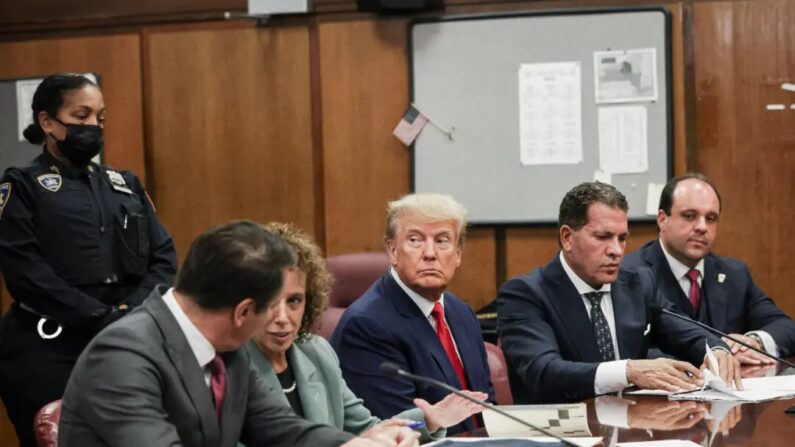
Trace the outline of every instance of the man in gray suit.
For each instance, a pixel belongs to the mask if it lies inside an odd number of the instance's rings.
[[[251,371],[246,351],[240,348],[263,322],[269,304],[281,289],[284,273],[295,265],[295,255],[286,243],[254,222],[236,221],[207,231],[195,240],[172,289],[157,288],[139,309],[102,332],[92,341],[77,361],[64,395],[60,424],[59,443],[60,447],[123,446],[161,446],[232,447],[240,440],[250,447],[261,446],[415,446],[418,436],[406,427],[394,426],[364,434],[371,439],[356,438],[335,428],[309,422],[297,416],[266,390],[256,373]]]

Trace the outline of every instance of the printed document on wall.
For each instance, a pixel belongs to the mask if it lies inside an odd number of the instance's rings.
[[[519,78],[520,160],[523,165],[577,164],[583,161],[582,140],[581,92],[581,64],[576,62],[521,64],[519,70]]]
[[[657,100],[657,89],[656,48],[651,48],[626,50],[594,52],[596,103],[609,103],[651,101]]]
[[[623,106],[621,107],[599,107],[598,117],[600,170],[616,174],[640,173],[648,170],[647,112],[644,106]]]

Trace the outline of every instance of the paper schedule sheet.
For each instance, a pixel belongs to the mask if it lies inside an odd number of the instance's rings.
[[[585,404],[562,404],[560,405],[518,405],[500,406],[500,409],[522,420],[544,429],[556,435],[564,437],[582,437],[591,435],[587,421],[587,413]],[[541,432],[532,430],[524,425],[486,408],[482,413],[485,427],[491,436],[498,437],[510,437],[543,436]]]
[[[600,170],[616,174],[640,173],[648,170],[647,112],[645,106],[612,106],[599,108],[598,113],[599,145]]]
[[[559,63],[543,63],[521,64],[518,71],[519,91],[520,162],[526,165],[574,164],[583,162],[581,100],[581,71],[580,62],[561,62]]]

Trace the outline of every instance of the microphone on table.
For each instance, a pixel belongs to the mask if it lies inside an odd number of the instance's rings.
[[[478,404],[512,420],[561,442],[567,446],[576,446],[578,445],[548,431],[548,430],[538,427],[511,414],[486,401],[474,398],[463,393],[454,387],[446,383],[431,378],[410,373],[404,370],[398,365],[388,362],[382,362],[379,368],[382,374],[388,377],[395,378],[406,378],[420,382],[422,382],[437,386],[453,393],[465,399]]]
[[[715,328],[690,318],[671,311],[659,305],[651,305],[651,311],[656,314],[663,313],[697,325],[713,333],[717,334],[763,355],[776,361],[784,364],[793,368],[795,368],[795,364],[756,348]],[[795,413],[795,406],[792,406],[785,410],[785,413]]]
[[[664,314],[672,316],[699,326],[711,332],[748,348],[767,357],[791,367],[795,369],[795,364],[759,349],[746,343],[715,328],[703,323],[685,316],[669,310],[662,306],[658,305],[652,305],[651,308],[652,313],[657,314]]]

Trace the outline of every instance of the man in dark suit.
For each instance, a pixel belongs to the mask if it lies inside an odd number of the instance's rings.
[[[621,269],[628,230],[626,197],[612,186],[595,182],[580,184],[567,193],[559,208],[559,243],[562,251],[546,266],[510,280],[501,288],[498,297],[498,333],[507,362],[514,400],[518,403],[570,402],[586,399],[596,395],[619,391],[632,384],[642,388],[670,390],[691,389],[700,386],[702,373],[691,364],[701,364],[705,357],[705,342],[720,349],[716,351],[722,377],[740,386],[739,367],[720,340],[699,328],[654,310],[665,302],[656,296],[653,278],[649,269]],[[691,363],[669,359],[644,360],[650,339]]]
[[[657,219],[660,231],[658,240],[652,241],[626,257],[625,265],[648,267],[652,270],[660,293],[683,311],[687,316],[715,327],[774,355],[787,356],[795,354],[795,324],[754,282],[747,266],[739,260],[715,255],[710,251],[716,239],[721,208],[720,196],[714,184],[701,174],[691,173],[670,180],[663,189]],[[726,339],[738,359],[745,364],[773,363],[772,360]]]
[[[248,445],[298,446],[379,445],[325,425],[311,423],[297,416],[275,396],[268,393],[256,373],[252,371],[246,351],[240,348],[264,322],[268,305],[281,289],[284,273],[295,264],[295,256],[287,244],[254,222],[237,221],[207,231],[194,242],[172,289],[161,288],[153,292],[140,308],[99,334],[80,356],[68,383],[64,397],[60,422],[59,445],[63,447],[122,446],[158,446],[233,447],[240,441]],[[417,445],[416,435],[404,427],[391,427],[392,432],[374,433],[387,445]]]
[[[391,362],[412,373],[427,376],[459,388],[488,393],[491,402],[494,398],[481,331],[476,316],[469,306],[446,289],[461,261],[466,224],[466,209],[449,196],[433,194],[412,194],[390,203],[388,209],[385,244],[393,268],[374,283],[367,292],[347,309],[340,320],[331,341],[339,356],[345,380],[353,391],[376,416],[386,418],[413,407],[413,399],[420,397],[434,404],[449,393],[437,387],[384,377],[378,369],[382,362]],[[477,421],[470,419],[448,429],[448,435],[474,429]]]

